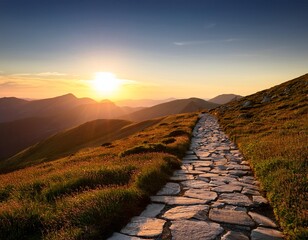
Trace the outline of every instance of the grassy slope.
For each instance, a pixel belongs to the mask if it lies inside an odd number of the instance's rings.
[[[290,239],[308,239],[308,178],[307,174],[308,170],[308,150],[307,145],[308,139],[307,135],[308,131],[308,103],[307,99],[308,89],[308,74],[274,87],[241,99],[221,107],[212,112],[217,115],[222,126],[229,135],[236,141],[246,157],[250,162],[265,191],[274,209],[275,214],[279,221],[283,229],[288,235]],[[244,103],[251,100],[252,106],[247,108],[243,107]],[[265,96],[271,97],[270,102],[266,102],[261,103]]]
[[[83,148],[88,147],[96,147],[107,143],[130,135],[158,123],[162,119],[154,119],[138,123],[132,123],[129,121],[124,120],[106,119],[101,119],[85,123],[77,127],[64,131],[46,139],[26,149],[12,157],[0,163],[0,172],[4,173],[44,162],[50,161],[61,157],[70,155]]]
[[[109,233],[120,228],[132,216],[138,214],[148,201],[148,196],[156,192],[167,180],[173,169],[179,167],[180,163],[178,156],[182,156],[189,145],[189,137],[197,119],[197,114],[180,114],[161,119],[158,123],[124,139],[117,140],[104,147],[88,148],[80,151],[68,157],[30,167],[9,173],[0,175],[0,239],[105,239]],[[131,131],[130,126],[126,126],[126,130]],[[140,149],[146,150],[140,153]]]

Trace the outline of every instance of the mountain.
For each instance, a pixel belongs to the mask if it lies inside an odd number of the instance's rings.
[[[219,95],[207,101],[212,102],[218,104],[225,104],[232,101],[237,100],[241,98],[242,98],[242,96],[233,94],[221,94],[223,95]]]
[[[0,156],[0,160],[7,158],[41,140],[65,129],[74,127],[86,122],[101,118],[108,119],[115,118],[134,112],[135,108],[122,108],[109,101],[105,101],[98,103],[91,99],[87,98],[77,98],[72,94],[46,99],[29,101],[16,98],[0,98],[0,143],[1,147]]]
[[[123,119],[128,119],[134,121],[141,121],[174,114],[192,112],[208,109],[211,109],[216,107],[220,105],[214,103],[208,102],[202,99],[196,98],[190,98],[188,99],[181,99],[168,102],[156,105],[152,107],[146,108],[127,115],[120,117]]]
[[[119,106],[124,107],[124,106],[131,107],[135,107],[133,108],[140,107],[151,107],[155,105],[176,100],[175,98],[170,98],[166,99],[159,100],[147,99],[129,99],[117,101],[114,102]]]
[[[43,117],[52,116],[68,110],[81,105],[86,104],[95,103],[95,101],[89,98],[77,98],[72,94],[67,94],[59,97],[37,100],[29,101],[21,99],[13,98],[0,98],[0,122],[7,122],[25,118],[39,117]]]

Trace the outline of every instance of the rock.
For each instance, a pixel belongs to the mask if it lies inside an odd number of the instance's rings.
[[[184,193],[184,197],[185,196],[193,198],[196,198],[204,200],[206,200],[206,204],[207,203],[216,199],[217,197],[217,193],[212,191],[209,191],[205,189],[189,189]]]
[[[106,240],[141,240],[141,238],[129,236],[119,233],[115,232],[116,233],[112,233],[114,234]]]
[[[140,215],[142,217],[153,217],[153,218],[159,215],[165,206],[164,204],[149,204],[146,208]]]
[[[206,220],[207,218],[207,214],[209,210],[209,207],[206,205],[195,205],[191,206],[179,206],[172,208],[165,213],[162,217],[171,220],[178,220],[189,219],[194,218],[200,220]]]
[[[243,108],[251,108],[253,106],[253,102],[249,100],[247,101],[245,101],[242,105]]]
[[[212,184],[216,186],[226,185],[226,183],[221,181],[210,181],[210,184]]]
[[[259,205],[264,205],[268,204],[268,200],[265,198],[261,196],[255,196],[251,197],[253,198],[253,203],[258,206]]]
[[[242,187],[240,186],[229,184],[224,184],[226,185],[222,185],[214,188],[212,190],[219,193],[224,193],[239,192],[242,190]]]
[[[248,213],[257,224],[258,222],[258,225],[268,227],[277,228],[277,226],[274,221],[273,221],[267,217],[264,216],[254,212],[248,212]]]
[[[180,183],[182,184],[182,185],[186,187],[195,188],[201,188],[208,189],[212,186],[210,184],[202,180],[188,180]]]
[[[231,183],[237,185],[241,186],[254,190],[258,191],[259,189],[259,187],[258,186],[242,182],[236,181]]]
[[[236,176],[243,176],[248,174],[248,172],[247,171],[239,170],[231,170],[230,169],[229,174]]]
[[[172,224],[170,228],[171,231],[172,239],[179,240],[193,239],[212,240],[216,239],[223,231],[223,228],[218,224],[216,223],[201,221],[185,220],[182,220],[178,221],[172,221]]]
[[[200,174],[199,177],[207,178],[216,177],[220,176],[216,173],[203,173],[205,174]]]
[[[193,162],[194,167],[211,167],[213,165],[212,161],[201,161],[203,162],[199,161],[194,163]]]
[[[248,237],[244,234],[241,232],[229,231],[220,239],[223,240],[249,240],[249,237]]]
[[[220,146],[216,148],[216,150],[221,151],[229,151],[230,149],[230,147],[228,146]]]
[[[209,167],[195,167],[196,172],[197,171],[208,172],[212,169]]]
[[[180,185],[178,183],[174,183],[170,182],[168,183],[159,191],[158,191],[156,195],[176,195],[181,192]]]
[[[254,226],[255,224],[252,220],[247,214],[247,213],[243,211],[239,211],[226,209],[211,209],[209,214],[209,218],[214,221],[225,223],[240,225],[250,226]]]
[[[200,159],[209,157],[211,153],[209,152],[200,151],[196,151],[196,154]]]
[[[267,95],[265,96],[264,96],[261,102],[262,103],[267,103],[271,102],[271,97]]]
[[[251,234],[251,240],[281,240],[285,237],[284,236],[280,231],[272,229],[260,227],[254,229]]]
[[[167,196],[152,196],[151,199],[154,202],[164,203],[170,205],[188,205],[203,204],[207,202],[207,200],[196,199],[194,198],[183,197]]]
[[[194,153],[194,151],[186,151],[186,155],[193,155]]]
[[[183,160],[196,160],[199,158],[195,155],[185,155],[187,156],[183,157]]]
[[[235,177],[225,176],[220,176],[216,177],[212,177],[211,180],[214,181],[221,181],[227,183],[237,184],[237,181]]]
[[[198,174],[202,174],[205,172],[193,170],[176,170],[174,173],[174,175],[187,174],[194,175]]]
[[[133,236],[144,237],[150,238],[153,237],[157,237],[161,235],[163,230],[163,227],[166,221],[161,219],[154,218],[138,217],[134,217],[121,231],[121,233]]]
[[[250,167],[245,165],[235,164],[231,164],[227,165],[227,170],[247,170],[245,171],[250,170]]]
[[[258,191],[249,189],[249,188],[244,187],[241,193],[243,194],[254,195],[260,195],[260,193]]]
[[[171,177],[170,178],[171,181],[181,181],[190,180],[194,179],[194,176],[192,175],[181,174],[177,175],[174,175]]]
[[[246,195],[239,193],[224,193],[220,195],[218,201],[233,205],[240,206],[252,206],[253,204],[253,203]]]

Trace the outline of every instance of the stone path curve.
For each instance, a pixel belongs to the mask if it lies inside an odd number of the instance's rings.
[[[243,160],[240,152],[219,127],[217,120],[210,114],[202,114],[193,132],[190,149],[183,158],[182,169],[175,171],[169,182],[155,195],[151,197],[151,202],[140,216],[135,217],[118,233],[114,233],[108,240],[167,239],[183,240],[190,239],[198,239],[209,240],[213,239],[230,240],[269,240],[284,239],[283,234],[278,230],[275,222],[266,216],[269,208],[267,200],[260,195],[258,182],[254,178],[247,162]]]

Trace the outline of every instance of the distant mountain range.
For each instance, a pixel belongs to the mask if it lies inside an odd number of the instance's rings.
[[[154,118],[161,117],[173,114],[182,113],[193,112],[202,110],[207,109],[211,109],[216,107],[220,105],[218,104],[213,103],[197,98],[190,98],[188,99],[181,99],[156,105],[152,107],[146,108],[132,113],[127,115],[123,116],[123,119],[128,119],[132,121],[141,121]]]
[[[207,101],[212,102],[218,104],[225,104],[235,100],[238,100],[242,98],[242,96],[233,94],[221,94],[223,95],[219,95]]]
[[[214,108],[219,105],[202,99],[194,98],[174,100],[146,108],[120,107],[108,100],[97,102],[89,98],[78,98],[71,94],[67,94],[59,97],[31,101],[10,97],[0,98],[0,144],[1,148],[0,155],[0,161],[14,155],[20,151],[44,139],[62,131],[96,119],[120,119],[138,122],[173,114],[198,111],[201,110]]]

